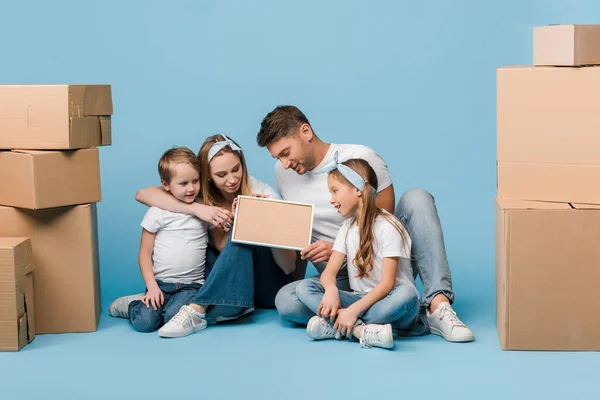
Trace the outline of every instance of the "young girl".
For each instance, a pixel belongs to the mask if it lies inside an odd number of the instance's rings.
[[[159,187],[152,187],[140,190],[135,199],[149,206],[159,207],[169,211],[195,215],[202,219],[206,219],[205,212],[208,206],[218,211],[210,222],[218,227],[210,231],[210,238],[207,250],[207,266],[208,276],[206,282],[188,307],[183,307],[178,314],[159,331],[159,335],[169,337],[185,336],[201,328],[201,318],[213,322],[236,318],[251,311],[254,307],[273,308],[275,295],[280,288],[291,281],[291,273],[295,268],[296,253],[294,251],[238,244],[230,241],[230,225],[225,217],[232,214],[235,205],[234,201],[238,195],[253,195],[267,197],[278,197],[277,193],[267,185],[248,174],[244,157],[240,147],[224,135],[215,135],[206,139],[198,155],[201,166],[199,203],[187,204],[175,200]]]
[[[378,184],[375,172],[364,159],[352,159],[340,164],[335,153],[335,164],[329,168],[328,186],[331,194],[331,203],[346,220],[337,235],[332,255],[320,279],[320,283],[314,280],[305,280],[300,283],[296,291],[299,300],[316,314],[308,323],[307,330],[309,337],[317,340],[356,336],[362,347],[374,347],[393,348],[393,328],[408,332],[413,328],[420,316],[420,301],[412,274],[410,259],[411,240],[405,227],[397,218],[385,211],[376,207],[375,200]],[[336,286],[336,275],[343,266],[346,257],[351,292],[338,290]]]

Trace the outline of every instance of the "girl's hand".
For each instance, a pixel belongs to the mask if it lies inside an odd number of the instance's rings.
[[[152,306],[155,311],[164,304],[164,296],[161,290],[157,287],[152,289],[151,289],[142,297],[141,302],[148,307]]]
[[[323,297],[317,311],[317,315],[323,318],[329,317],[332,323],[337,316],[340,305],[339,293],[337,288],[332,288],[330,289],[326,289]]]
[[[233,222],[232,215],[231,211],[224,208],[213,206],[203,205],[199,205],[199,207],[196,207],[196,216],[200,219],[209,223],[215,226],[221,227],[226,232],[230,230]]]
[[[355,324],[358,318],[358,313],[349,308],[339,310],[337,318],[334,325],[334,329],[338,331],[342,335],[349,337],[352,333]]]

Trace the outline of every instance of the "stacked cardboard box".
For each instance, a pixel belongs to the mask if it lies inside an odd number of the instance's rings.
[[[0,85],[0,237],[30,237],[35,268],[33,274],[35,321],[35,333],[91,332],[96,330],[100,313],[100,294],[96,212],[95,203],[101,200],[98,146],[111,144],[112,95],[110,85]]]
[[[595,294],[600,291],[600,69],[600,62],[600,25],[558,25],[534,28],[534,66],[506,67],[497,69],[497,161],[496,236],[497,324],[502,349],[507,350],[600,350],[600,319],[594,309]]]

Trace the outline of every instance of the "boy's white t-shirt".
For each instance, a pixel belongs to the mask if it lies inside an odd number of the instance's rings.
[[[331,144],[327,154],[319,165],[301,176],[291,169],[285,170],[280,161],[276,162],[275,175],[277,188],[283,200],[315,204],[313,221],[312,242],[323,240],[334,242],[337,234],[344,220],[330,203],[331,196],[327,184],[328,173],[318,173],[333,163],[334,152],[338,151],[338,161],[342,162],[354,158],[358,158],[366,160],[374,170],[378,179],[378,187],[376,191],[380,192],[390,186],[392,182],[386,163],[380,155],[368,147],[362,145],[342,144]]]
[[[358,224],[352,218],[345,220],[335,240],[333,250],[346,255],[347,261],[347,267],[350,287],[354,292],[365,294],[371,291],[375,286],[381,282],[382,277],[383,257],[400,257],[397,270],[395,287],[402,285],[411,285],[418,294],[412,273],[412,269],[410,260],[411,240],[405,229],[403,230],[407,239],[406,243],[396,228],[384,216],[378,216],[374,224],[373,257],[372,265],[373,269],[369,272],[367,277],[357,278],[358,270],[353,262],[358,251],[360,243],[360,236]]]
[[[153,252],[153,271],[156,280],[173,283],[194,283],[203,284],[205,280],[205,266],[207,242],[207,234],[208,224],[194,216],[166,211],[156,207],[150,207],[144,216],[141,226],[149,232],[156,233]]]

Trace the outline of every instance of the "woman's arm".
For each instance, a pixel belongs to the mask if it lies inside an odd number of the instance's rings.
[[[189,204],[178,200],[167,192],[163,187],[152,186],[139,190],[136,194],[136,200],[141,203],[151,207],[156,207],[167,211],[197,216],[196,217],[216,226],[221,226],[224,230],[229,230],[233,221],[231,211],[223,208],[205,205],[198,202],[197,201]]]

